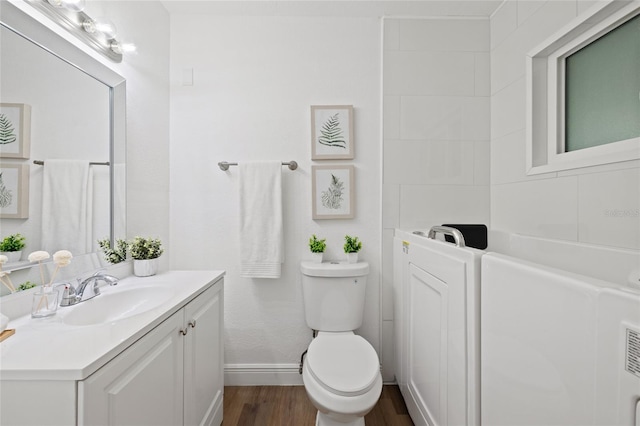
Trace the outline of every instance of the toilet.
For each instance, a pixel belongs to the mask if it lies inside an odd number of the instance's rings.
[[[303,363],[302,376],[305,388],[309,398],[318,411],[316,418],[316,426],[328,426],[365,425],[364,416],[374,407],[380,396],[382,389],[382,379],[379,360],[375,349],[361,336],[356,335],[353,331],[361,326],[364,312],[366,281],[370,265],[366,262],[350,263],[326,262],[322,263],[301,262],[303,295],[306,321],[308,326],[318,332],[309,346]]]

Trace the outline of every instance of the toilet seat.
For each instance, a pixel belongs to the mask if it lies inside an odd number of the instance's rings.
[[[323,388],[332,393],[343,396],[355,396],[362,395],[371,390],[380,374],[379,360],[374,348],[363,337],[350,333],[321,333],[310,343],[305,361],[311,375]]]

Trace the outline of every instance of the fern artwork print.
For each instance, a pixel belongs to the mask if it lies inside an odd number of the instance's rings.
[[[349,105],[336,105],[334,106],[311,106],[311,113],[312,145],[312,160],[354,159],[353,123],[353,106]]]
[[[26,104],[2,103],[0,105],[0,157],[26,159],[29,157],[30,138],[30,106]]]
[[[354,166],[349,165],[341,166],[336,165],[332,166],[312,166],[313,219],[348,219],[354,217],[354,201],[355,197],[353,184],[354,182]]]
[[[0,164],[0,218],[24,219],[28,218],[29,182],[29,170],[28,165],[22,164]]]

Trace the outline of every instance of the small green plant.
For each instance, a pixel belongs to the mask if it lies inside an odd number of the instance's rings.
[[[360,241],[359,240],[357,236],[353,237],[349,236],[350,235],[345,235],[345,239],[344,250],[345,253],[356,253],[360,251],[362,247],[362,242]]]
[[[163,252],[162,244],[160,239],[147,238],[136,236],[133,240],[129,242],[129,250],[133,259],[136,260],[145,260],[154,259],[160,257]]]
[[[27,281],[21,284],[17,287],[17,291],[23,291],[37,286],[38,285],[29,281]]]
[[[0,251],[7,252],[14,252],[22,250],[25,247],[26,241],[24,236],[18,233],[16,234],[10,235],[4,238],[0,243]]]
[[[326,239],[318,239],[314,233],[311,238],[309,240],[309,247],[311,252],[314,253],[322,253],[325,251],[326,247]]]
[[[120,263],[126,260],[126,254],[128,246],[126,240],[120,239],[116,240],[115,248],[111,248],[111,242],[109,238],[105,238],[97,241],[101,250],[103,251],[105,258],[109,263],[114,264]]]

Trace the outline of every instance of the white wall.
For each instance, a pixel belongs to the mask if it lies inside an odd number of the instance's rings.
[[[493,230],[621,248],[640,249],[640,222],[638,215],[640,204],[640,173],[638,160],[614,165],[600,166],[534,176],[525,176],[525,54],[595,3],[580,1],[556,1],[542,2],[509,0],[491,18],[491,209]]]
[[[379,350],[380,222],[380,123],[381,27],[379,19],[288,16],[229,16],[171,14],[171,267],[175,269],[223,269],[227,271],[225,282],[225,362],[227,366],[227,383],[244,380],[233,372],[248,371],[247,380],[261,380],[257,371],[266,371],[267,383],[301,381],[296,371],[300,356],[311,340],[311,332],[304,320],[299,268],[299,261],[310,258],[307,243],[312,232],[328,240],[328,258],[341,260],[344,234],[358,235],[365,244],[360,257],[371,263],[364,323],[359,332]],[[238,167],[222,172],[215,163],[223,160],[237,162],[256,160],[296,160],[300,168],[293,172],[283,167],[285,261],[280,280],[239,278],[238,217]],[[354,110],[356,156],[353,161],[311,162],[310,125],[310,105],[353,104]],[[311,164],[354,164],[356,169],[356,217],[352,220],[311,220]],[[183,85],[184,72],[193,74],[193,86]]]
[[[394,228],[425,229],[445,223],[481,223],[489,225],[489,125],[490,121],[489,90],[489,19],[428,19],[384,19],[384,124],[383,247],[383,362],[387,372],[392,371],[393,311],[392,288],[393,277],[392,248]]]

